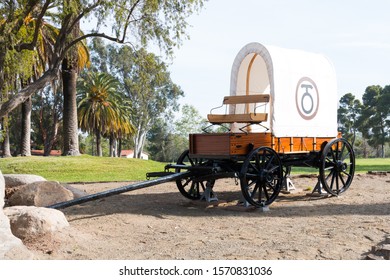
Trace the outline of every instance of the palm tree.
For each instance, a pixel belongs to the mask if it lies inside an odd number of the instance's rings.
[[[21,84],[25,86],[32,82],[42,75],[42,73],[46,70],[47,66],[50,62],[50,59],[55,42],[55,38],[59,35],[59,29],[48,23],[42,18],[40,29],[38,30],[37,47],[34,51],[30,51],[32,58],[32,71],[30,76],[26,79],[22,80]],[[31,137],[30,133],[31,129],[31,120],[32,100],[30,96],[22,105],[21,145],[20,150],[20,154],[23,156],[31,156]],[[27,33],[33,33],[38,20],[36,16],[30,15],[25,19],[25,28]]]
[[[89,62],[89,53],[86,45],[86,41],[81,41],[81,42],[70,48],[62,62],[62,70],[63,92],[64,99],[63,110],[63,134],[64,148],[63,155],[68,155],[75,156],[80,155],[79,150],[77,112],[77,96],[76,85],[78,74],[82,68],[84,68]],[[64,5],[70,14],[71,21],[64,20],[63,24],[67,25],[75,19],[80,11],[79,10],[80,5],[79,0],[64,0]],[[72,29],[68,40],[71,41],[83,34],[80,29],[80,22],[76,21]]]
[[[107,73],[101,73],[91,72],[87,74],[86,78],[81,80],[78,97],[78,114],[79,126],[83,131],[95,134],[96,140],[97,155],[102,157],[101,140],[101,135],[107,135],[111,137],[120,137],[124,135],[130,135],[135,131],[126,112],[128,112],[128,108],[123,96],[120,93],[118,89],[119,85],[118,81]]]

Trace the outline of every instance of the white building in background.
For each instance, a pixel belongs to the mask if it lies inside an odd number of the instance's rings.
[[[122,150],[121,153],[121,157],[130,158],[134,158],[134,150]],[[141,155],[141,159],[147,160],[149,159],[149,155],[146,153],[142,152]]]

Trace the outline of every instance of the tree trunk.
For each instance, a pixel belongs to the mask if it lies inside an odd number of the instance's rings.
[[[113,135],[110,135],[109,142],[109,157],[117,157],[117,141]]]
[[[22,117],[21,138],[21,156],[31,156],[31,120],[32,100],[30,96],[22,105]]]
[[[80,155],[79,149],[78,132],[77,112],[76,89],[77,74],[76,69],[70,66],[67,59],[64,59],[62,70],[63,90],[64,99],[63,120],[63,128],[64,148],[63,155],[68,156],[76,156]]]
[[[77,156],[80,155],[79,149],[78,128],[76,89],[76,85],[78,73],[78,51],[76,46],[74,46],[68,50],[65,57],[62,62],[62,69],[63,91],[64,98],[63,111],[63,130],[64,150],[63,155]],[[78,21],[72,28],[71,33],[68,38],[69,41],[80,36],[80,24]],[[64,0],[64,7],[66,7],[79,3],[76,1]],[[70,16],[71,21],[75,18],[77,13],[75,13]]]
[[[146,119],[142,119],[144,120],[141,120],[137,127],[137,130],[134,137],[134,158],[141,158],[141,156],[143,149],[146,137],[147,131],[148,131],[147,128],[149,126],[150,122],[150,120]]]
[[[117,148],[117,157],[121,157],[122,145],[122,140],[123,139],[119,138]]]
[[[100,157],[102,156],[101,138],[101,136],[100,131],[96,130],[96,142],[97,156]]]
[[[363,158],[367,158],[368,157],[367,144],[365,139],[363,139],[362,147],[363,149]]]
[[[146,135],[146,131],[141,131],[143,132],[137,132],[136,137],[134,143],[134,158],[141,158],[141,156],[143,149],[145,141]]]
[[[114,157],[114,137],[111,135],[110,134],[109,141],[109,157]]]
[[[50,153],[53,147],[53,146],[57,140],[58,133],[59,123],[55,121],[53,131],[48,131],[50,132],[45,135],[47,135],[44,142],[44,156],[50,156]]]
[[[8,116],[5,116],[2,120],[2,124],[3,132],[2,130],[3,136],[3,144],[2,142],[3,155],[2,155],[4,158],[13,156],[11,154],[10,148],[9,135],[8,120]]]

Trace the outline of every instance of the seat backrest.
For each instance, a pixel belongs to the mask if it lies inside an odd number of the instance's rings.
[[[236,104],[255,103],[264,103],[269,102],[270,96],[269,94],[258,94],[254,95],[243,95],[229,96],[225,96],[223,100],[223,104],[227,105],[228,104]]]

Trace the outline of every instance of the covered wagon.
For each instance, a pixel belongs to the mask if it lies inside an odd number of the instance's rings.
[[[291,168],[295,166],[305,166],[319,169],[318,182],[315,190],[321,192],[323,188],[329,194],[335,196],[339,195],[348,189],[353,179],[355,167],[355,159],[352,147],[337,131],[337,92],[335,72],[331,63],[322,55],[295,50],[291,50],[274,47],[267,47],[258,43],[250,43],[240,50],[234,61],[231,73],[230,94],[223,97],[222,105],[211,110],[208,116],[210,126],[201,133],[189,134],[189,150],[184,151],[175,164],[170,164],[165,167],[165,171],[147,173],[148,178],[157,177],[161,178],[133,184],[49,206],[58,209],[117,194],[168,182],[175,181],[179,190],[185,197],[195,200],[203,199],[210,201],[217,199],[214,187],[217,180],[223,178],[235,178],[240,184],[244,205],[267,208],[277,197],[282,188],[287,187]],[[217,133],[209,127],[217,125],[225,131]]]
[[[352,146],[337,132],[337,85],[335,72],[332,64],[327,58],[320,54],[268,46],[257,43],[249,43],[241,49],[234,60],[231,72],[230,95],[224,96],[221,106],[212,109],[207,117],[211,125],[218,125],[226,128],[226,132],[216,134],[209,126],[204,133],[189,134],[189,150],[183,152],[176,165],[176,172],[192,169],[192,176],[177,181],[177,185],[182,194],[191,199],[212,198],[214,194],[213,187],[218,178],[235,177],[240,180],[241,189],[246,202],[258,207],[263,207],[273,202],[286,182],[292,166],[306,166],[319,169],[319,182],[316,188],[319,192],[324,188],[330,195],[338,195],[347,190],[352,181],[355,167],[355,160]]]

